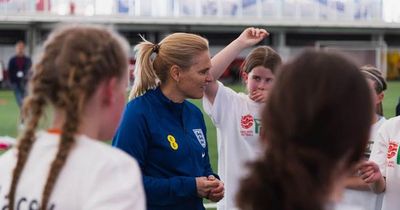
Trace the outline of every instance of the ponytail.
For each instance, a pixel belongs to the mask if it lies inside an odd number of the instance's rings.
[[[185,33],[174,33],[164,38],[159,44],[154,44],[146,40],[142,37],[143,41],[134,47],[137,54],[136,58],[135,75],[135,81],[129,98],[132,99],[145,93],[147,90],[155,88],[159,85],[165,83],[169,78],[169,71],[172,66],[176,65],[180,67],[184,70],[188,69],[193,63],[193,58],[206,51],[208,51],[208,41],[204,38],[195,34]],[[151,57],[154,52],[155,54],[154,58]]]
[[[152,53],[158,51],[159,45],[155,45],[148,41],[143,38],[144,41],[135,46],[135,51],[137,51],[135,70],[135,80],[129,98],[130,100],[143,94],[148,90],[158,87],[159,80],[157,76],[153,66],[153,62],[151,57]]]

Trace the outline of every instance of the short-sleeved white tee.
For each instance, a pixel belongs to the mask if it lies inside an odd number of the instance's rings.
[[[399,151],[400,139],[400,116],[389,119],[385,122],[378,131],[377,137],[373,147],[370,159],[379,165],[382,175],[386,177],[386,187],[383,198],[382,205],[382,210],[392,210],[400,208],[400,155]]]
[[[344,192],[343,196],[343,200],[340,202],[343,204],[350,205],[359,206],[366,210],[380,210],[381,208],[383,194],[378,195],[371,191],[365,191],[350,189],[346,189]],[[372,125],[370,136],[369,144],[369,148],[372,148],[377,137],[378,130],[381,126],[386,120],[383,116],[377,122]]]
[[[235,198],[239,185],[241,179],[245,174],[246,169],[245,164],[249,161],[253,160],[260,155],[263,146],[260,141],[261,121],[261,117],[260,113],[264,104],[254,102],[245,94],[241,93],[237,93],[229,88],[218,82],[218,90],[213,104],[205,97],[203,97],[203,107],[205,111],[211,118],[217,129],[218,161],[218,173],[225,185],[225,196],[218,204],[218,210],[229,210],[235,208]]]
[[[76,137],[76,142],[68,156],[67,160],[59,175],[49,201],[48,209],[59,210],[143,210],[145,209],[145,198],[141,175],[138,165],[135,160],[123,152],[98,141],[94,140],[82,135]],[[39,209],[39,205],[41,201],[43,189],[48,176],[50,165],[53,160],[58,149],[59,139],[59,135],[45,132],[39,132],[35,143],[32,148],[17,187],[15,205],[16,209]],[[9,201],[7,197],[12,177],[12,172],[16,164],[17,156],[17,150],[14,148],[4,154],[0,158],[0,209],[8,209]]]

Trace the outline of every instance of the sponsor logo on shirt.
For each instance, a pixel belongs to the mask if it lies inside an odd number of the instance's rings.
[[[389,167],[395,167],[395,165],[394,160],[390,160],[396,156],[396,155],[397,152],[397,157],[396,157],[397,161],[396,160],[397,164],[400,164],[399,162],[400,162],[399,158],[400,153],[398,152],[399,148],[399,144],[396,142],[392,140],[390,140],[389,143],[389,147],[387,152],[388,166]]]
[[[252,115],[248,114],[249,115],[242,116],[241,119],[241,127],[245,129],[246,129],[250,128],[253,124],[254,123],[254,119]]]
[[[193,131],[197,139],[203,148],[207,147],[206,146],[206,140],[204,135],[201,129],[193,129]]]
[[[241,136],[250,136],[259,135],[259,134],[261,130],[261,120],[259,119],[255,119],[252,115],[248,114],[241,117],[241,121],[240,122],[241,128],[240,132]]]
[[[170,146],[171,148],[176,151],[176,149],[177,151],[179,146],[178,143],[176,141],[175,137],[171,135],[168,135],[167,138],[168,142],[169,140]]]

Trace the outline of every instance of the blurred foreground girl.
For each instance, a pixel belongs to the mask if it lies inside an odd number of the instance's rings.
[[[12,149],[0,157],[0,209],[7,209],[12,210],[25,208],[46,210],[50,209],[59,210],[124,210],[145,210],[145,200],[140,171],[135,160],[124,153],[99,141],[111,139],[117,126],[124,106],[128,71],[127,42],[115,33],[104,28],[92,26],[68,26],[52,32],[44,45],[44,52],[34,69],[34,74],[29,86],[29,94],[24,103],[23,110],[26,127],[19,140],[17,147]],[[40,119],[48,108],[51,107],[53,121],[48,129],[36,132]]]
[[[335,210],[339,209],[348,210],[355,208],[336,206],[344,187],[344,182],[353,167],[362,159],[368,140],[370,127],[373,116],[373,107],[369,86],[359,69],[351,62],[339,55],[323,52],[307,51],[281,68],[262,115],[262,126],[264,130],[262,137],[268,146],[265,151],[264,156],[250,165],[250,175],[242,181],[238,196],[238,205],[240,209],[247,210]]]

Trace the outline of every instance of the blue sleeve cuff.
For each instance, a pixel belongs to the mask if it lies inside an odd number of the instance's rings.
[[[215,177],[220,180],[221,180],[218,174],[213,173],[212,175],[214,175],[214,177]]]
[[[174,193],[176,195],[179,197],[188,197],[186,196],[193,197],[197,197],[197,189],[195,177],[175,177],[170,181],[172,181],[172,185],[171,186]]]
[[[207,177],[211,175],[212,175],[218,179],[221,180],[218,174],[212,173],[210,174],[208,174]]]
[[[148,202],[153,204],[162,205],[173,205],[195,197],[198,198],[195,177],[172,177],[168,179],[163,179],[145,176],[143,177],[144,185]]]

